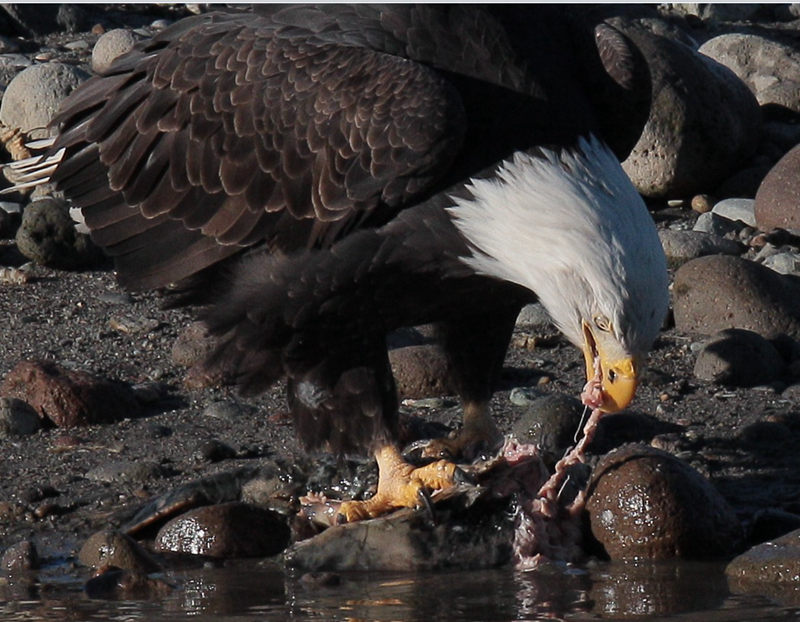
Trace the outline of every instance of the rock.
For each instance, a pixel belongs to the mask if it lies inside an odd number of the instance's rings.
[[[714,37],[700,46],[699,51],[732,70],[750,89],[761,106],[774,105],[800,113],[800,51],[796,47],[776,40],[770,37],[744,33],[728,33]]]
[[[436,525],[431,522],[426,512],[404,509],[379,518],[330,527],[316,536],[295,543],[284,554],[288,566],[309,571],[425,571],[435,569],[456,568],[460,570],[496,567],[508,563],[512,554],[513,531],[507,503],[496,505],[480,501],[464,510],[460,505],[460,498],[435,503]]]
[[[4,571],[13,575],[21,572],[38,569],[39,565],[39,557],[35,546],[30,540],[24,540],[13,545],[6,549],[0,558],[0,571]]]
[[[734,558],[727,566],[725,571],[730,581],[737,585],[758,583],[766,586],[774,584],[796,585],[800,572],[800,528],[776,539],[753,547],[744,553]]]
[[[92,51],[92,68],[94,72],[102,74],[107,70],[115,59],[131,50],[137,41],[137,37],[129,29],[119,28],[108,31],[99,38]]]
[[[551,394],[534,400],[520,413],[511,432],[520,442],[536,445],[540,450],[542,458],[546,464],[551,465],[563,455],[565,450],[575,444],[574,439],[580,425],[584,408],[578,399],[562,394]]]
[[[66,369],[54,363],[46,362],[22,361],[9,372],[0,387],[0,395],[7,397],[16,397],[26,402],[37,411],[40,417],[51,420],[56,426],[65,427],[111,422],[137,414],[141,408],[129,387],[122,384],[95,377],[85,372]]]
[[[434,344],[428,345],[410,346],[394,349],[389,352],[389,359],[395,379],[398,395],[401,399],[408,398],[415,399],[453,394],[455,392],[449,380],[450,374],[449,364],[441,348]]]
[[[745,249],[741,243],[700,231],[679,231],[667,229],[663,229],[658,232],[665,254],[669,262],[675,265],[698,257],[715,254],[726,254],[737,255],[742,253]]]
[[[800,231],[800,145],[797,145],[782,158],[768,173],[759,187],[756,194],[754,212],[759,229],[766,231],[778,228]]]
[[[788,251],[777,252],[765,258],[761,263],[766,267],[780,274],[800,276],[800,252]]]
[[[699,216],[695,222],[692,231],[711,235],[720,238],[737,234],[744,226],[743,224],[720,216],[712,212],[707,212]]]
[[[647,33],[641,26],[615,24],[632,40],[647,59],[651,75],[653,96],[650,114],[642,135],[623,166],[639,192],[648,197],[689,196],[713,187],[727,177],[754,152],[759,135],[760,113],[756,100],[735,74],[720,64],[681,43]]]
[[[24,401],[14,398],[4,397],[0,399],[0,438],[11,436],[24,436],[32,434],[38,430],[41,426],[41,420],[37,412]]]
[[[103,255],[86,234],[78,233],[64,203],[55,199],[42,199],[29,204],[23,211],[21,224],[16,234],[16,241],[19,251],[27,258],[41,265],[61,269],[73,269],[95,265],[102,259]]]
[[[734,172],[731,176],[721,182],[714,191],[715,195],[721,197],[743,197],[754,198],[761,183],[771,168],[771,164],[758,164]]]
[[[755,202],[753,199],[741,198],[730,198],[717,202],[712,209],[712,213],[734,222],[738,221],[752,227],[757,227],[754,211],[754,206]]]
[[[679,331],[705,334],[709,335],[728,328],[741,328],[750,330],[768,338],[786,334],[796,339],[800,338],[800,310],[796,302],[800,297],[800,280],[794,277],[781,275],[752,261],[732,256],[713,255],[692,260],[683,265],[675,274],[673,289],[673,302],[675,326]]]
[[[161,578],[151,578],[144,574],[112,567],[105,567],[99,574],[88,580],[84,586],[84,591],[89,598],[108,599],[153,601],[160,600],[169,595],[173,588]]]
[[[216,339],[208,334],[205,324],[199,321],[194,321],[182,331],[175,341],[172,347],[172,360],[175,364],[187,367],[191,367],[199,363],[202,363],[213,350],[216,343]]]
[[[214,418],[229,422],[234,422],[245,414],[244,409],[237,403],[229,401],[217,401],[208,405],[202,412],[203,416]]]
[[[760,544],[764,542],[778,538],[794,530],[800,530],[800,515],[793,513],[782,511],[775,508],[767,508],[757,512],[753,517],[749,532],[749,541],[755,544]]]
[[[693,197],[691,201],[691,209],[699,214],[707,213],[712,210],[712,208],[714,201],[706,194],[698,194]]]
[[[131,537],[115,530],[105,530],[96,533],[89,537],[82,546],[78,554],[79,561],[86,566],[97,569],[107,566],[112,566],[137,573],[144,573],[155,572],[161,569],[161,564]]]
[[[210,439],[201,443],[197,450],[196,455],[200,460],[214,463],[229,459],[236,458],[236,451],[229,445],[217,439]]]
[[[589,517],[591,532],[612,560],[641,558],[650,559],[706,559],[730,554],[742,539],[741,527],[731,507],[710,483],[687,464],[663,451],[639,445],[627,445],[604,456],[595,468],[588,490],[586,509]]]
[[[274,555],[284,550],[289,543],[289,529],[285,521],[271,511],[236,502],[196,508],[170,521],[157,533],[154,545],[157,551],[201,555],[216,558],[263,557]]]
[[[77,86],[89,77],[87,73],[71,65],[54,62],[34,65],[23,70],[9,83],[0,103],[0,122],[11,128],[18,128],[27,133],[32,138],[41,138],[49,135],[49,131],[44,129],[49,124],[63,99]]]
[[[116,483],[143,484],[163,476],[164,472],[160,465],[151,461],[145,460],[141,461],[121,461],[102,464],[92,469],[85,474],[86,478],[90,480],[109,483]]]
[[[768,383],[778,378],[784,372],[785,364],[775,347],[763,337],[749,330],[737,329],[726,329],[715,335],[704,344],[697,357],[694,367],[694,375],[702,380],[728,386],[748,387]]]

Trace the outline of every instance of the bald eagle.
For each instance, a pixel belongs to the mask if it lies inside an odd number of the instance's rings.
[[[64,102],[53,124],[60,130],[41,167],[82,213],[93,240],[115,259],[119,282],[134,290],[168,287],[180,304],[194,305],[220,343],[208,364],[234,374],[243,392],[260,392],[284,377],[297,434],[306,446],[340,452],[372,452],[379,464],[378,492],[366,502],[345,502],[340,511],[344,521],[374,516],[396,507],[417,505],[421,491],[449,486],[457,473],[454,463],[442,459],[417,469],[404,461],[398,447],[398,403],[386,348],[386,334],[400,327],[434,323],[465,412],[461,433],[447,448],[453,452],[498,433],[487,409],[520,308],[538,297],[567,338],[584,352],[588,378],[601,373],[601,409],[612,412],[628,405],[667,308],[667,273],[654,223],[618,161],[632,148],[647,115],[649,81],[635,47],[605,22],[589,23],[556,6],[299,6],[258,8],[255,13],[211,13],[183,19],[116,61],[103,75],[91,78]]]

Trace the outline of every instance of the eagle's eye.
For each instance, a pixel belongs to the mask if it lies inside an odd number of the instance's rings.
[[[598,329],[604,332],[611,332],[611,323],[609,319],[602,315],[594,316],[594,323]]]

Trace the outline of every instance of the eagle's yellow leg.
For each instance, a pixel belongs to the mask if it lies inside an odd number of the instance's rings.
[[[472,458],[480,449],[490,449],[502,442],[502,436],[491,416],[488,402],[465,402],[464,407],[462,428],[455,437],[433,439],[427,443],[421,455],[427,458],[448,458],[467,457]]]
[[[375,454],[379,470],[379,478],[377,491],[373,497],[364,501],[348,501],[343,503],[338,511],[341,519],[348,522],[376,517],[398,508],[420,506],[428,490],[438,490],[454,485],[454,476],[457,468],[455,464],[442,460],[417,468],[405,461],[397,448],[389,444],[377,450]]]

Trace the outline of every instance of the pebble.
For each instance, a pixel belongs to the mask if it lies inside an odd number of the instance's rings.
[[[708,233],[697,231],[685,231],[666,229],[661,229],[658,233],[665,255],[672,264],[684,262],[698,257],[715,254],[723,254],[738,255],[744,252],[745,248],[741,243]]]
[[[160,465],[150,461],[143,460],[139,461],[121,461],[102,464],[88,471],[84,476],[90,480],[111,483],[143,484],[163,476],[164,472]]]
[[[5,550],[0,558],[0,569],[11,575],[26,571],[35,570],[39,568],[40,562],[38,553],[35,545],[30,540],[24,540],[10,546]]]
[[[714,202],[708,194],[698,194],[693,197],[691,201],[691,206],[692,210],[700,214],[706,213],[711,211]]]
[[[11,436],[26,436],[35,433],[41,426],[41,419],[38,413],[30,406],[25,402],[19,399],[7,397],[0,397],[0,438]]]
[[[161,564],[132,538],[118,531],[110,530],[103,530],[92,535],[84,542],[78,554],[79,561],[86,566],[98,569],[107,566],[113,566],[117,568],[139,573],[155,572],[161,568]]]
[[[21,361],[7,375],[0,388],[0,395],[18,398],[29,404],[42,417],[61,427],[69,427],[114,421],[139,414],[141,407],[130,388],[126,385],[93,376],[85,372],[67,369],[57,364],[33,361]]]
[[[709,234],[719,237],[730,236],[738,233],[744,225],[740,223],[720,216],[711,211],[700,215],[697,219],[692,229],[694,231]]]
[[[271,511],[237,502],[199,507],[169,521],[157,534],[154,545],[157,551],[200,555],[217,558],[269,557],[283,551],[289,543],[289,529],[284,519]]]
[[[74,66],[55,62],[50,62],[29,66],[21,72],[9,83],[0,103],[0,122],[11,128],[18,128],[28,133],[31,138],[42,138],[47,136],[48,132],[39,128],[45,128],[52,119],[62,100],[79,84],[89,77],[87,73]]]
[[[750,387],[768,383],[780,377],[784,372],[785,364],[780,354],[768,340],[754,332],[742,329],[727,329],[716,334],[705,342],[697,357],[694,367],[694,375],[699,379],[727,386],[742,387]]]
[[[800,276],[800,252],[785,250],[786,251],[777,252],[767,257],[761,262],[764,266],[769,268],[780,274],[787,275],[793,275]]]
[[[230,401],[216,401],[208,405],[202,412],[203,416],[215,418],[225,421],[234,422],[245,414],[244,409],[237,403]]]
[[[712,209],[712,213],[734,222],[741,222],[751,227],[757,227],[754,208],[755,204],[755,199],[739,198],[730,198],[717,202]]]
[[[640,445],[626,445],[609,453],[600,460],[592,475],[586,505],[592,534],[612,560],[645,558],[650,560],[675,558],[692,559],[706,559],[727,555],[734,551],[743,536],[741,526],[733,510],[715,488],[701,475],[684,462],[663,451]]]
[[[434,397],[455,392],[451,381],[449,364],[441,348],[434,344],[425,345],[409,346],[394,349],[389,352],[389,359],[394,376],[398,395],[402,399],[417,399]]]
[[[236,450],[229,445],[217,439],[210,439],[201,443],[196,452],[197,457],[202,461],[206,461],[214,463],[234,458],[236,457]]]

